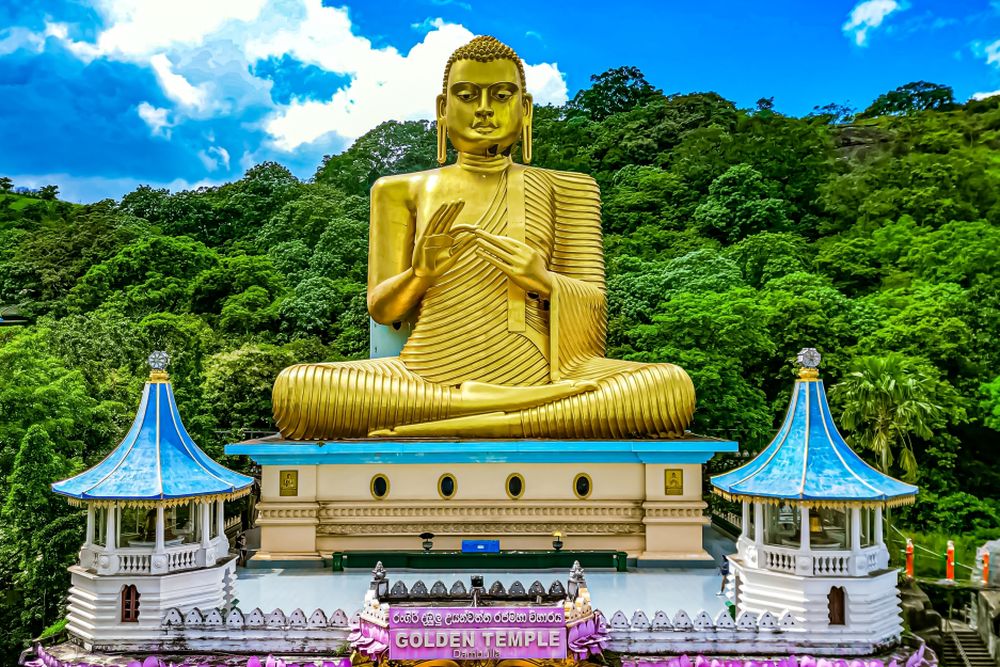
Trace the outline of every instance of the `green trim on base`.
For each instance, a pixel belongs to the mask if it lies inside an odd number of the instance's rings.
[[[569,569],[576,560],[586,569],[600,569],[624,572],[627,568],[627,553],[618,551],[581,551],[563,550],[558,552],[550,550],[531,551],[502,551],[498,553],[466,553],[455,551],[363,551],[333,552],[332,557],[332,567],[334,571],[353,570],[371,570],[379,560],[387,570],[542,570],[546,569],[561,570]]]

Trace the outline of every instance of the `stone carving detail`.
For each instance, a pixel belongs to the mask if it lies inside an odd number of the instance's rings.
[[[673,626],[665,612],[661,610],[655,613],[651,625],[652,631],[664,631],[671,630]]]
[[[786,629],[798,627],[798,622],[796,618],[787,610],[781,617],[778,624],[780,629]]]
[[[644,515],[643,509],[637,505],[615,506],[601,506],[570,504],[537,506],[520,504],[513,506],[478,505],[442,507],[431,505],[365,505],[341,503],[322,503],[319,510],[319,518],[326,519],[413,518],[416,522],[431,517],[451,519],[467,517],[474,519],[503,518],[519,519],[525,517],[567,517],[625,519],[641,520]]]
[[[468,594],[464,583],[460,580],[456,580],[452,585],[449,591],[449,595],[452,597],[464,597]]]
[[[320,609],[316,609],[309,618],[308,623],[308,627],[324,627],[328,625],[328,620],[324,612]]]
[[[265,623],[265,616],[260,608],[255,608],[246,618],[246,625],[249,627],[262,627]]]
[[[648,618],[644,612],[640,610],[636,610],[633,615],[631,621],[631,628],[639,630],[647,630],[651,629],[651,624]]]
[[[505,597],[507,594],[506,590],[503,584],[498,580],[489,587],[488,593],[491,597],[495,597],[500,598]]]
[[[305,614],[301,609],[296,609],[288,616],[288,624],[294,627],[303,627],[306,625],[307,621]]]
[[[526,593],[522,583],[518,580],[515,580],[508,591],[508,595],[513,598],[516,597],[524,597]]]
[[[694,629],[701,631],[712,630],[715,626],[715,625],[711,617],[707,612],[703,610],[694,618],[692,622]]]
[[[287,620],[283,611],[279,609],[274,609],[268,616],[266,620],[267,627],[282,627],[286,625]]]
[[[428,591],[425,585],[422,580],[418,580],[413,586],[410,591],[410,595],[415,598],[426,597],[428,596]]]
[[[640,535],[644,533],[644,526],[638,520],[634,523],[525,523],[521,522],[501,523],[419,523],[420,529],[437,534],[478,535],[487,534],[533,534],[548,535],[557,530],[567,534],[589,534]],[[316,527],[316,534],[322,536],[374,535],[413,534],[415,523],[322,523]]]
[[[227,615],[225,622],[227,626],[236,627],[243,627],[245,624],[245,620],[242,613],[239,609],[235,608]]]
[[[172,625],[179,625],[183,623],[183,617],[178,609],[175,608],[168,610],[164,617],[164,624],[169,626]]]
[[[688,614],[683,610],[676,611],[676,613],[672,621],[674,628],[678,630],[684,630],[684,631],[693,629],[693,624]]]
[[[446,586],[442,581],[438,580],[432,586],[430,590],[430,597],[444,598],[448,595]]]
[[[546,593],[545,589],[543,585],[540,581],[536,580],[529,586],[528,593],[529,597],[544,596]]]
[[[342,627],[348,625],[348,619],[346,614],[342,609],[337,609],[330,615],[329,624],[332,627]]]
[[[735,630],[736,626],[735,621],[727,610],[723,610],[716,616],[715,623],[716,628],[723,630]]]
[[[565,597],[566,593],[565,589],[562,584],[560,580],[555,580],[549,589],[548,594],[553,597]]]
[[[397,580],[393,585],[390,593],[390,597],[395,598],[403,598],[407,597],[408,593],[407,587],[403,581]]]
[[[756,629],[758,620],[757,615],[748,611],[743,611],[738,617],[736,621],[736,626],[738,630],[751,630]]]
[[[770,611],[766,611],[758,618],[758,627],[763,630],[763,629],[772,630],[777,629],[778,625],[778,620]]]
[[[768,631],[767,635],[799,627],[795,618],[787,611],[783,613],[780,620],[768,611],[759,615],[744,611],[735,622],[727,610],[720,611],[714,620],[707,611],[701,611],[692,619],[686,611],[679,609],[671,620],[664,611],[656,611],[651,622],[643,610],[636,610],[630,619],[620,610],[611,615],[609,626],[614,638],[637,640],[644,633],[688,633],[694,635],[701,633],[736,633]]]
[[[622,611],[618,610],[612,617],[609,624],[612,629],[619,630],[628,630],[629,626],[629,621]]]

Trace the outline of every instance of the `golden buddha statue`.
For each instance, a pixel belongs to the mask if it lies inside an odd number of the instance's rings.
[[[682,368],[669,364],[646,364],[605,359],[606,302],[598,185],[590,176],[528,167],[511,161],[510,153],[519,138],[525,165],[531,162],[532,97],[525,91],[524,65],[513,50],[492,37],[477,37],[453,53],[445,68],[443,91],[437,98],[438,160],[444,166],[448,138],[458,152],[458,163],[427,171],[381,178],[372,189],[367,303],[371,317],[382,325],[410,321],[415,326],[398,357],[292,366],[282,372],[274,385],[274,415],[283,437],[298,440],[368,437],[423,436],[609,438],[682,436],[694,413],[694,385]]]

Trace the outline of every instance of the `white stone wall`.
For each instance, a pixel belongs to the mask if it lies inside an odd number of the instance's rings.
[[[72,566],[70,570],[72,583],[69,596],[67,629],[72,636],[88,650],[127,650],[125,647],[161,638],[163,618],[169,609],[215,608],[226,607],[231,603],[232,581],[235,577],[236,557],[228,557],[211,567],[163,575],[101,575],[79,566]],[[139,611],[138,622],[121,622],[121,590],[129,584],[135,585],[139,594]]]

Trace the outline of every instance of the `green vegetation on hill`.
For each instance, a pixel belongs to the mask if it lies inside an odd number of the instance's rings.
[[[766,100],[743,110],[713,93],[664,96],[631,67],[602,74],[567,106],[535,109],[535,165],[591,173],[602,185],[609,296],[609,355],[641,361],[673,361],[688,369],[699,393],[696,432],[736,439],[753,451],[767,442],[788,399],[795,353],[813,345],[825,355],[822,369],[838,416],[852,442],[874,463],[921,485],[919,502],[892,515],[903,530],[993,534],[1000,528],[1000,454],[1000,181],[1000,106],[996,99],[954,105],[948,89],[920,83],[888,93],[852,123],[834,104],[802,119],[782,116]],[[234,183],[175,194],[142,186],[122,199],[80,206],[59,202],[51,189],[28,196],[0,193],[0,305],[16,305],[32,325],[0,328],[0,476],[7,499],[0,514],[0,593],[13,603],[0,606],[0,650],[8,654],[56,619],[83,523],[80,513],[46,494],[47,483],[96,462],[118,442],[134,413],[150,349],[168,349],[173,359],[170,370],[187,427],[206,450],[223,461],[222,444],[248,430],[271,430],[270,385],[280,369],[294,362],[363,358],[367,353],[366,273],[368,188],[381,175],[434,167],[434,127],[426,122],[385,123],[320,165],[312,182],[301,182],[276,163],[259,164]]]

